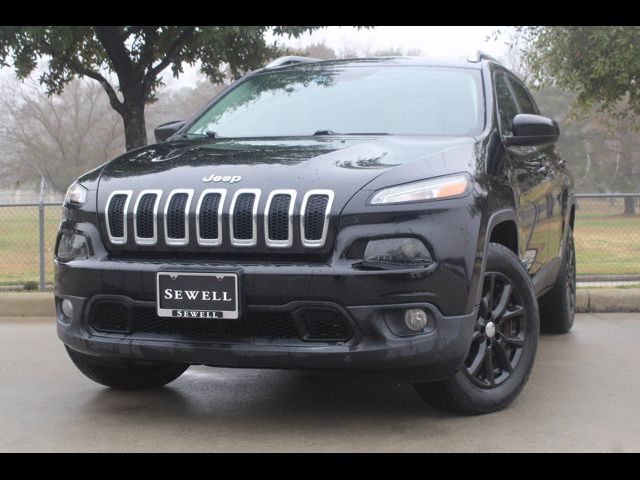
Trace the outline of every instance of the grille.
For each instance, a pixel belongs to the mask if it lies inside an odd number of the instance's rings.
[[[217,193],[208,193],[203,197],[200,209],[199,226],[200,238],[210,240],[217,239],[219,235],[218,222],[218,210],[221,198],[221,194]]]
[[[238,240],[252,240],[254,235],[253,226],[253,208],[255,200],[255,194],[251,193],[242,193],[237,197],[234,209],[233,222],[233,237]]]
[[[285,241],[289,239],[289,210],[291,202],[291,196],[287,194],[278,194],[273,196],[268,213],[268,237],[270,240]]]
[[[305,340],[334,341],[345,341],[352,337],[351,330],[340,313],[334,310],[328,309],[314,309],[308,308],[301,311],[300,315],[306,331]]]
[[[119,238],[124,238],[125,234],[125,223],[126,215],[125,208],[128,196],[125,194],[116,194],[111,197],[108,209],[108,218],[110,234],[112,237]]]
[[[329,196],[325,194],[315,194],[309,196],[306,207],[304,225],[305,239],[307,240],[318,241],[322,239],[324,230],[325,220],[325,216],[329,200]]]
[[[111,332],[119,332],[121,333],[129,331],[129,310],[126,305],[118,302],[111,302],[101,301],[96,303],[92,306],[91,325],[97,330]]]
[[[150,334],[178,336],[193,340],[216,341],[250,339],[275,339],[330,342],[335,341],[348,341],[352,336],[352,332],[346,320],[339,311],[328,308],[304,308],[294,313],[284,312],[249,311],[241,319],[233,320],[159,317],[154,307],[132,306],[118,301],[100,300],[92,304],[89,322],[94,329],[105,332],[116,333]]]
[[[239,189],[230,203],[226,201],[227,190],[222,188],[203,190],[199,195],[196,208],[192,208],[193,190],[181,189],[171,190],[165,198],[163,191],[150,189],[135,193],[127,190],[115,191],[109,197],[105,211],[108,239],[112,245],[139,246],[155,246],[160,241],[169,246],[186,246],[192,243],[205,247],[227,248],[229,244],[233,247],[250,247],[259,246],[290,248],[295,244],[295,235],[301,234],[300,242],[303,247],[312,248],[322,247],[326,241],[329,217],[334,195],[331,190],[310,190],[304,195],[301,208],[296,206],[297,190],[277,189],[268,193],[266,203],[261,200],[261,191],[257,189]],[[128,239],[128,213],[130,201],[134,201],[133,238]],[[190,221],[195,225],[194,240],[191,242]],[[299,228],[293,228],[294,217],[298,222]],[[164,230],[164,235],[158,236],[158,228]]]
[[[299,334],[294,321],[288,313],[280,312],[248,312],[243,318],[236,320],[220,320],[185,318],[178,319],[163,317],[158,317],[154,309],[143,307],[135,307],[134,312],[134,333],[169,334],[204,340],[254,338],[279,339],[300,339]]]
[[[188,193],[176,193],[171,197],[166,214],[167,230],[167,237],[174,239],[182,239],[186,237],[186,219],[185,215],[186,211],[186,207],[188,200]]]
[[[142,195],[139,201],[136,216],[136,236],[139,238],[144,238],[149,239],[155,237],[155,229],[154,224],[155,220],[154,215],[154,209],[157,198],[157,195],[152,193],[148,193],[143,195]]]

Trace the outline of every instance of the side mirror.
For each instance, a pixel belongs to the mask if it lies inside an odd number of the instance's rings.
[[[162,124],[154,129],[154,136],[157,143],[162,142],[166,140],[174,134],[187,123],[184,121],[172,121]]]
[[[549,145],[557,142],[560,134],[558,125],[554,120],[544,116],[529,114],[519,114],[514,117],[512,125],[513,132],[513,136],[504,138],[505,145],[510,146],[528,146]]]

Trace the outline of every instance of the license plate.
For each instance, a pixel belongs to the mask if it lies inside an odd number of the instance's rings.
[[[163,317],[188,318],[239,319],[238,278],[237,273],[228,273],[192,272],[188,273],[178,272],[157,272],[157,315]]]

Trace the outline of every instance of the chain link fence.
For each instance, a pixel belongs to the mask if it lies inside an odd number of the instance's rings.
[[[32,289],[43,288],[45,284],[51,284],[53,280],[53,265],[54,245],[57,231],[61,217],[61,203],[16,203],[12,204],[0,204],[0,286],[20,286]]]
[[[575,238],[576,250],[577,274],[584,278],[605,276],[617,280],[624,280],[626,276],[636,276],[640,279],[640,194],[576,194]]]
[[[640,280],[640,194],[615,195],[611,194],[576,194],[575,240],[578,275],[585,280],[623,280],[635,276]],[[0,287],[22,287],[38,289],[53,282],[53,250],[61,213],[61,203],[15,203],[11,204],[0,204]]]

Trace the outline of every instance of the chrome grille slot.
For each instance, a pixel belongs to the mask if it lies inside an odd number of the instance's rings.
[[[265,240],[268,247],[291,247],[293,243],[292,221],[295,203],[296,194],[296,190],[274,190],[269,195],[265,209],[264,218]]]
[[[237,191],[232,202],[230,216],[231,243],[235,246],[255,246],[257,242],[257,212],[260,194],[260,190],[254,189],[242,189]]]
[[[193,191],[191,190],[175,190],[170,193],[165,206],[164,216],[165,234],[165,242],[169,245],[186,245],[189,241],[189,208]]]
[[[127,221],[128,207],[132,192],[130,191],[115,191],[108,197],[106,213],[107,221],[106,221],[109,240],[114,244],[126,244],[127,240]]]
[[[302,242],[305,247],[319,247],[324,245],[328,229],[328,220],[333,200],[333,192],[328,190],[312,190],[306,193],[303,200],[301,222]]]
[[[160,198],[163,193],[159,190],[144,190],[139,194],[134,207],[134,235],[136,243],[142,245],[155,245],[157,242],[157,212]]]
[[[199,245],[208,246],[216,246],[222,244],[222,238],[221,234],[222,230],[222,217],[224,202],[226,195],[226,190],[222,189],[207,189],[201,195],[196,210],[196,216],[197,240]]]

